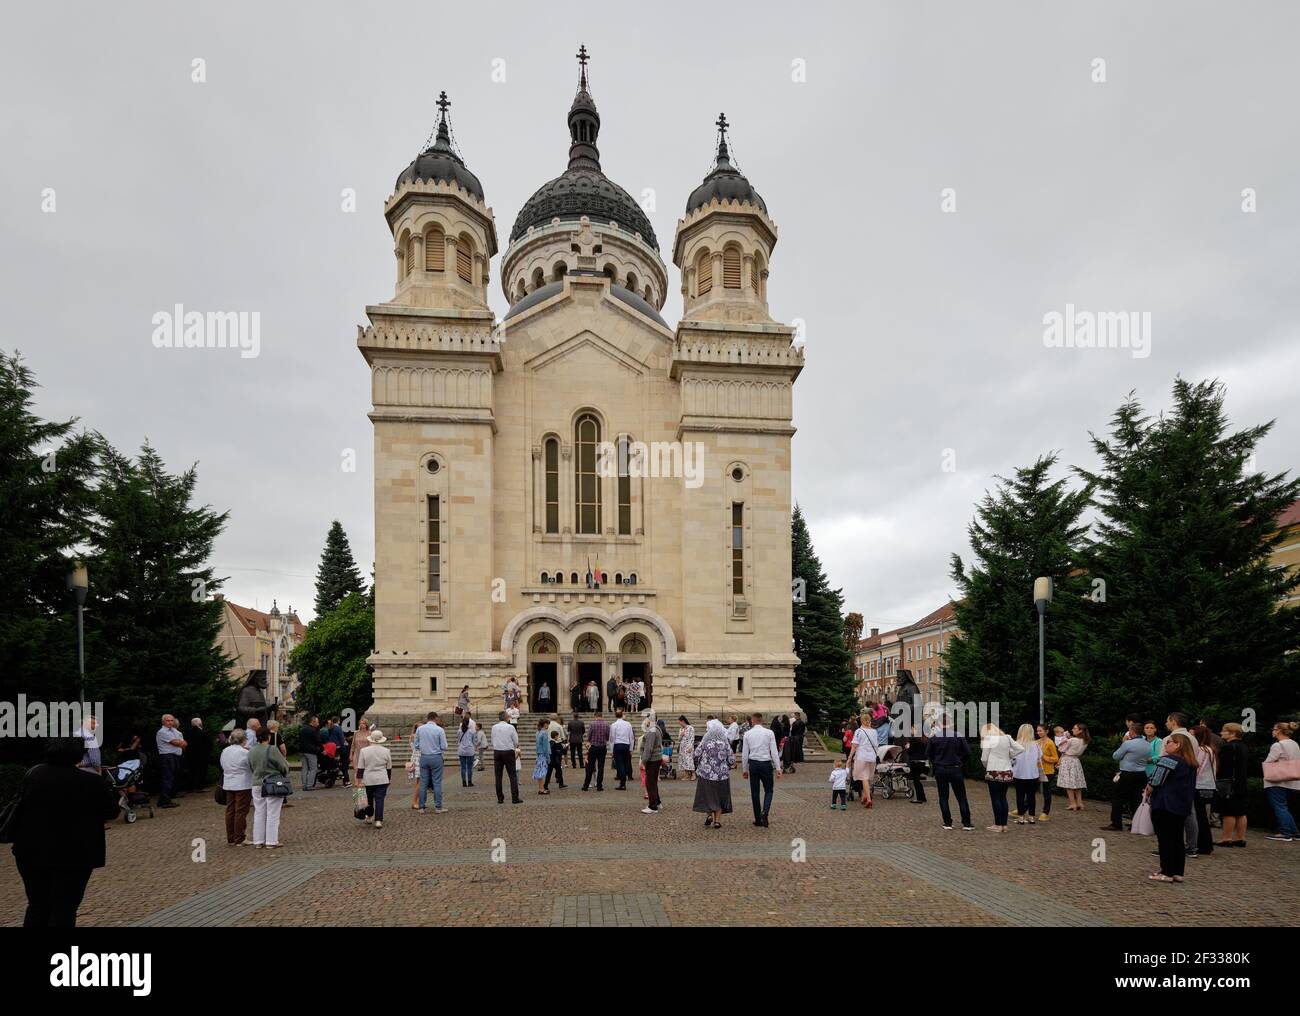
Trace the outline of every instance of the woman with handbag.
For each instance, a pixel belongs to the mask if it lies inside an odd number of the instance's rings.
[[[1061,758],[1057,784],[1059,788],[1066,790],[1068,802],[1067,810],[1076,811],[1083,811],[1082,791],[1087,787],[1086,780],[1080,759],[1090,740],[1088,728],[1082,724],[1076,724],[1072,727],[1070,735],[1060,750]]]
[[[1214,846],[1213,835],[1210,823],[1209,808],[1216,795],[1216,783],[1218,766],[1217,737],[1202,723],[1192,728],[1190,732],[1195,742],[1198,764],[1193,805],[1197,828],[1196,855],[1212,855]]]
[[[385,799],[391,780],[392,757],[389,750],[383,747],[387,740],[379,728],[369,732],[366,745],[359,754],[356,778],[365,789],[368,814],[365,819],[366,824],[373,822],[375,829],[382,829]]]
[[[280,848],[279,831],[281,812],[286,797],[292,790],[287,760],[271,742],[272,732],[263,727],[257,731],[257,744],[249,750],[248,759],[252,772],[253,844],[255,848]]]
[[[1265,838],[1289,843],[1300,837],[1291,807],[1296,797],[1300,795],[1300,746],[1293,740],[1300,723],[1279,721],[1271,730],[1275,741],[1263,763],[1265,792],[1267,800],[1273,809],[1278,825],[1276,832]]]
[[[1226,723],[1221,730],[1222,746],[1219,752],[1216,785],[1217,794],[1216,809],[1223,819],[1223,837],[1215,844],[1220,847],[1246,847],[1247,782],[1249,763],[1249,752],[1242,738],[1244,731],[1240,723]]]
[[[981,730],[981,758],[986,770],[985,778],[988,786],[995,824],[986,827],[988,831],[1007,833],[1009,814],[1007,792],[1014,779],[1013,772],[1014,762],[1024,751],[1023,746],[992,723],[988,723]]]
[[[1187,733],[1175,733],[1166,738],[1165,753],[1158,761],[1145,793],[1158,843],[1160,871],[1149,876],[1149,881],[1162,883],[1183,882],[1187,856],[1183,833],[1187,817],[1192,812],[1198,761],[1192,739]]]

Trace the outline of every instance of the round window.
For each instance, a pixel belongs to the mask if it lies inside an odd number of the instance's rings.
[[[440,464],[436,458],[430,458],[426,465],[427,471],[432,474],[436,474],[440,468]]]
[[[739,482],[744,479],[744,470],[739,466],[732,469],[731,476],[734,481]]]

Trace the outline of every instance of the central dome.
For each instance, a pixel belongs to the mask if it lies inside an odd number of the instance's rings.
[[[528,229],[547,225],[554,219],[577,222],[584,214],[594,223],[616,222],[621,228],[640,235],[642,240],[657,251],[657,240],[647,216],[630,194],[605,176],[601,169],[596,143],[600,125],[600,118],[589,90],[586,66],[588,58],[584,45],[578,55],[581,68],[578,89],[568,115],[571,138],[569,165],[564,173],[540,187],[526,202],[517,217],[510,235],[512,243],[527,233]]]
[[[511,243],[525,234],[530,227],[542,227],[557,218],[566,221],[577,221],[585,214],[594,223],[614,222],[631,232],[638,233],[645,242],[657,250],[657,240],[648,218],[638,203],[621,187],[609,179],[597,168],[571,169],[540,187],[528,200],[518,214],[510,236]]]

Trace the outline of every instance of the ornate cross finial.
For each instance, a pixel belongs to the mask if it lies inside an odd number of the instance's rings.
[[[445,90],[440,92],[439,98],[436,104],[440,110],[440,115],[445,120],[447,111],[451,103],[447,97]]]
[[[719,114],[718,120],[716,121],[716,125],[721,133],[725,136],[726,131],[728,127],[728,123],[725,116],[725,112]]]
[[[715,161],[720,165],[725,163],[729,164],[730,158],[727,143],[727,130],[729,125],[724,112],[720,114],[714,125],[718,128],[718,140]]]
[[[584,43],[582,44],[578,53],[577,58],[580,64],[580,87],[585,90],[587,87],[587,64],[589,60],[589,55]]]

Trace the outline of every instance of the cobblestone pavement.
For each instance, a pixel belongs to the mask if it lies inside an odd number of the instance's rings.
[[[715,832],[691,808],[694,786],[682,781],[664,783],[664,813],[643,816],[640,788],[582,793],[575,785],[544,798],[525,791],[525,804],[497,806],[493,789],[480,773],[473,789],[447,786],[444,815],[410,811],[410,784],[398,777],[383,830],[360,824],[351,815],[350,794],[342,788],[295,794],[282,822],[282,851],[226,847],[222,810],[206,794],[183,797],[181,807],[109,830],[109,865],[94,874],[79,918],[83,925],[227,925],[248,921],[285,925],[327,925],[366,919],[389,925],[673,926],[699,924],[1068,925],[1159,925],[1185,916],[1192,899],[1216,899],[1236,924],[1287,924],[1300,886],[1300,845],[1269,842],[1253,830],[1250,847],[1188,862],[1188,882],[1181,886],[1151,884],[1153,839],[1098,830],[1109,816],[1099,803],[1072,814],[1059,801],[1050,825],[1014,826],[1003,836],[984,831],[992,814],[983,784],[969,784],[977,832],[942,831],[932,786],[928,805],[879,800],[871,812],[854,803],[844,812],[830,810],[825,764],[811,764],[779,782],[769,829],[752,827],[747,785],[736,774],[731,783],[737,811]],[[25,899],[10,853],[0,852],[0,924],[20,924]]]

